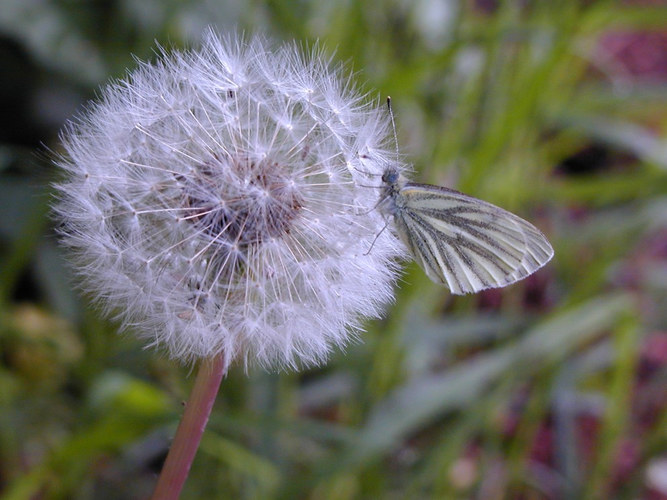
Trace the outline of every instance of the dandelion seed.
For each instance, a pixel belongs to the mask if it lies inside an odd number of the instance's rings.
[[[372,243],[385,224],[379,212],[367,210],[378,202],[378,190],[367,188],[369,171],[379,179],[386,168],[402,169],[392,152],[387,115],[381,107],[356,91],[341,67],[332,67],[317,46],[306,56],[293,44],[274,49],[263,38],[220,37],[210,31],[200,50],[163,54],[155,64],[143,64],[122,80],[103,89],[101,98],[65,129],[62,140],[65,152],[58,162],[67,175],[59,185],[56,207],[64,242],[70,249],[84,288],[110,313],[120,318],[124,327],[185,362],[218,356],[271,368],[295,367],[322,363],[334,347],[344,346],[359,328],[362,318],[377,316],[391,297],[396,272],[395,261],[402,248],[396,237],[386,230]]]

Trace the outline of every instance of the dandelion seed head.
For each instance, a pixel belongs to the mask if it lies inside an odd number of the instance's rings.
[[[120,318],[123,326],[185,363],[223,353],[229,359],[271,368],[301,367],[323,362],[334,347],[343,347],[358,332],[363,318],[378,316],[391,297],[402,248],[376,210],[381,175],[389,165],[401,170],[393,153],[386,112],[355,89],[342,67],[333,65],[317,46],[306,54],[294,44],[275,48],[262,37],[219,36],[210,30],[199,50],[161,54],[154,64],[142,64],[122,80],[105,87],[100,98],[61,134],[64,152],[57,162],[66,174],[58,186],[55,207],[64,243],[69,247],[82,285],[108,313]]]

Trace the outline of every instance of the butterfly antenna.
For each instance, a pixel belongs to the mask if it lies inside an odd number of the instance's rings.
[[[396,155],[396,160],[398,164],[399,158],[399,152],[397,135],[394,116],[392,107],[391,102],[391,97],[387,95],[387,103],[388,111],[390,116],[395,143]]]

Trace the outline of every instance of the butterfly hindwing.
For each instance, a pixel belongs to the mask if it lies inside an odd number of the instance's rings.
[[[496,206],[447,188],[406,182],[395,195],[398,208],[393,214],[399,234],[424,270],[433,281],[447,285],[453,294],[463,294],[511,284],[533,273],[551,259],[554,252],[545,236],[531,224],[515,215]]]

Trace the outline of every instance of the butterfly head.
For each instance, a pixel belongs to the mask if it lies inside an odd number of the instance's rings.
[[[388,168],[382,175],[382,181],[387,185],[393,185],[397,183],[401,175],[396,169],[392,168]]]

